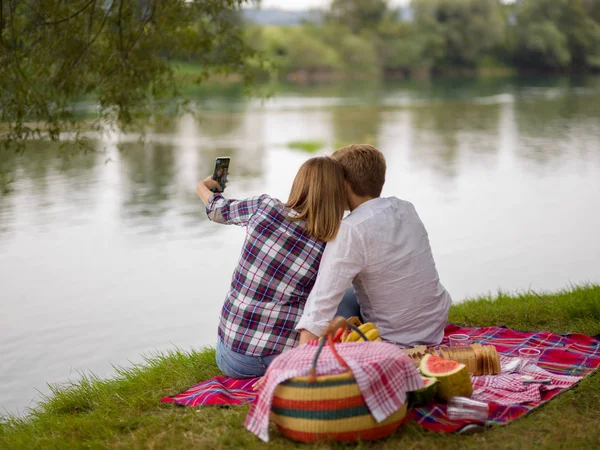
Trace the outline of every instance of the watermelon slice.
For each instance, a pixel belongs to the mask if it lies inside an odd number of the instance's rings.
[[[436,378],[422,377],[424,387],[418,390],[414,391],[408,392],[408,402],[410,408],[424,406],[431,402],[435,396],[437,390],[437,386],[438,382]]]
[[[438,381],[437,385],[436,398],[442,402],[447,402],[452,396],[458,396],[471,397],[473,389],[471,381],[467,367],[463,364],[433,355],[427,354],[422,359],[420,365],[420,370],[423,375],[427,377],[435,377]]]

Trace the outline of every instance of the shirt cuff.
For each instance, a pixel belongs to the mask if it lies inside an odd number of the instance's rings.
[[[323,336],[325,333],[325,331],[329,324],[329,322],[318,322],[320,323],[314,322],[308,315],[303,315],[299,321],[296,327],[296,331],[300,331],[304,329],[310,332],[319,337]]]
[[[214,204],[220,199],[224,198],[221,194],[217,192],[218,193],[213,193],[208,199],[206,206],[206,214],[209,215],[218,206]]]

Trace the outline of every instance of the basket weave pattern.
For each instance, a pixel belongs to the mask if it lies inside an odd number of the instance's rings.
[[[297,377],[280,384],[275,391],[272,405],[271,418],[282,434],[297,441],[310,442],[329,440],[352,442],[359,440],[373,440],[385,437],[397,430],[406,421],[407,403],[381,423],[377,423],[371,414],[351,373],[345,373],[339,375],[319,376],[316,383],[309,383],[308,377]]]

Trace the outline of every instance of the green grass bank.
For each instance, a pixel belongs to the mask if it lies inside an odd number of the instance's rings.
[[[113,379],[104,380],[89,376],[77,383],[66,387],[53,389],[53,394],[26,418],[4,418],[0,424],[0,449],[140,448],[161,449],[216,448],[285,449],[305,447],[283,438],[275,430],[271,434],[272,441],[266,445],[242,427],[248,407],[191,409],[159,404],[164,395],[173,395],[195,383],[218,374],[213,348],[187,353],[179,352],[150,356],[143,365],[117,369],[117,374]],[[507,426],[495,428],[473,436],[443,435],[425,431],[411,423],[386,440],[349,446],[334,445],[333,449],[344,447],[381,449],[454,448],[597,448],[600,438],[600,376],[596,373],[534,413]],[[520,294],[499,293],[495,296],[479,297],[451,307],[450,320],[458,324],[472,326],[504,325],[517,330],[531,331],[542,329],[557,333],[580,333],[595,335],[600,334],[600,285],[585,285],[566,289],[555,293],[537,293],[532,291]],[[333,448],[328,443],[309,448]]]

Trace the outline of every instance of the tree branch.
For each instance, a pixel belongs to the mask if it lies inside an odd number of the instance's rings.
[[[155,15],[156,9],[156,1],[154,1],[152,9],[150,14],[146,20],[144,21],[138,34],[133,40],[131,45],[126,52],[127,55],[134,47],[139,40],[143,35],[145,31],[146,26],[151,22]],[[119,64],[107,73],[99,80],[98,85],[102,84],[105,79],[111,76],[116,72],[119,67]],[[106,63],[108,65],[112,60],[116,53],[113,53]]]
[[[69,16],[55,21],[49,22],[44,21],[43,24],[46,25],[56,25],[67,21],[72,19],[82,13],[91,5],[96,2],[94,0],[90,0],[90,1],[77,11],[72,14]]]
[[[3,46],[3,35],[2,37],[4,25],[3,10],[3,0],[0,0],[0,46]]]
[[[93,19],[96,7],[96,0],[93,0],[93,3],[92,8],[90,14],[88,25],[88,43],[89,41],[91,36],[93,24]]]
[[[122,54],[123,50],[123,33],[122,22],[122,18],[123,0],[120,0],[120,2],[118,14],[119,44],[119,49]]]
[[[109,17],[113,7],[115,3],[115,0],[113,0],[109,6],[104,16],[99,29],[92,39],[88,41],[88,42],[84,48],[68,67],[68,71],[69,70],[74,67],[85,54],[88,49],[92,46],[99,36],[103,30]],[[60,70],[60,71],[66,78],[67,74],[65,73],[67,65],[67,61],[66,60]]]

